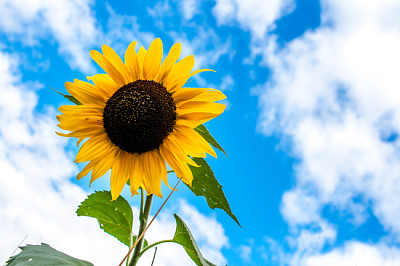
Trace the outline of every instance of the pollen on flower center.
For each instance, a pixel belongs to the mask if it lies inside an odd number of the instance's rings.
[[[104,128],[108,136],[114,144],[123,150],[132,153],[144,153],[156,149],[162,144],[164,139],[172,132],[176,119],[176,107],[173,101],[171,94],[167,92],[166,88],[159,83],[148,80],[138,80],[123,86],[112,95],[107,102],[103,113]]]

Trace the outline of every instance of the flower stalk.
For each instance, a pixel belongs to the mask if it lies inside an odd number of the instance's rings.
[[[139,231],[137,236],[140,237],[146,228],[147,223],[152,203],[153,195],[154,194],[149,194],[151,195],[147,195],[143,211],[141,210],[139,219],[140,221]],[[129,264],[129,266],[135,266],[139,260],[143,242],[144,240],[144,235],[139,241],[136,246],[133,253],[132,258]]]

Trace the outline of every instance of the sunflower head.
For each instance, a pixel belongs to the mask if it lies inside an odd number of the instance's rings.
[[[129,179],[132,195],[136,194],[140,186],[149,193],[161,197],[161,180],[168,185],[166,162],[184,182],[191,185],[193,177],[188,165],[197,166],[190,157],[205,157],[207,152],[216,158],[215,151],[193,128],[221,114],[226,106],[215,102],[226,98],[219,90],[208,88],[191,88],[183,87],[189,78],[198,73],[210,69],[203,69],[192,72],[195,57],[189,56],[179,61],[181,47],[179,43],[173,45],[164,61],[162,61],[163,50],[162,41],[158,37],[152,43],[147,51],[142,47],[136,52],[136,42],[131,43],[125,53],[124,61],[108,46],[102,45],[102,53],[91,50],[91,56],[107,74],[98,74],[87,79],[93,83],[76,80],[65,84],[68,92],[79,101],[82,105],[64,105],[59,108],[61,115],[57,116],[60,128],[71,133],[57,133],[62,136],[79,138],[78,144],[85,140],[76,157],[76,163],[89,162],[78,175],[79,179],[91,172],[91,182],[102,176],[111,169],[111,192],[113,200],[119,196],[125,184]]]

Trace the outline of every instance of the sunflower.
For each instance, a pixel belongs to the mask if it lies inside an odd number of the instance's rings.
[[[219,90],[207,88],[191,88],[183,87],[191,76],[203,71],[213,71],[208,69],[192,70],[195,61],[193,56],[188,56],[179,61],[181,47],[180,43],[175,43],[162,63],[163,43],[158,37],[151,44],[147,51],[142,47],[136,52],[136,41],[131,43],[126,50],[123,62],[113,49],[106,45],[102,46],[102,53],[92,50],[90,54],[92,58],[107,74],[97,74],[88,78],[91,83],[75,79],[73,83],[65,82],[66,90],[82,104],[78,105],[64,105],[59,108],[61,115],[57,116],[59,128],[72,132],[56,134],[66,137],[78,137],[78,146],[81,141],[86,140],[77,153],[75,163],[89,162],[77,176],[78,180],[91,172],[91,183],[105,174],[111,169],[111,192],[113,201],[117,198],[129,179],[132,195],[136,194],[140,187],[152,194],[162,197],[161,190],[161,180],[168,186],[166,162],[186,184],[191,185],[193,178],[189,165],[198,166],[190,157],[206,157],[206,153],[216,157],[216,153],[203,137],[196,132],[194,128],[221,114],[226,106],[215,102],[227,98]]]

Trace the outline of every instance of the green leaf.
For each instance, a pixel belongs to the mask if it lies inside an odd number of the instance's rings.
[[[186,224],[183,221],[178,215],[174,214],[174,215],[176,222],[176,229],[175,234],[172,240],[174,242],[181,245],[184,248],[187,253],[196,264],[196,265],[205,266],[211,266],[215,265],[204,258],[201,253],[194,239],[194,238]]]
[[[203,158],[192,158],[200,167],[189,166],[193,174],[192,186],[186,185],[196,196],[202,196],[206,199],[208,206],[212,209],[218,208],[223,210],[235,221],[241,226],[239,222],[231,210],[227,200],[223,192],[222,187],[218,182],[213,173],[210,167],[207,163]]]
[[[92,263],[82,260],[77,259],[58,251],[47,244],[43,243],[40,245],[28,245],[20,248],[22,251],[18,254],[10,258],[5,264],[9,266],[20,265],[30,265],[34,266],[51,265],[62,265],[69,266],[67,265],[76,266],[86,266],[93,265]]]
[[[101,228],[108,234],[112,235],[129,247],[130,246],[133,218],[132,210],[130,205],[121,195],[114,201],[111,200],[111,193],[108,191],[98,191],[88,196],[89,197],[84,201],[83,201],[76,212],[78,216],[89,216],[97,219]]]
[[[82,103],[81,103],[75,98],[73,96],[64,94],[58,91],[53,88],[49,87],[51,89],[56,92],[60,94],[67,99],[73,103],[77,105],[82,105]]]
[[[226,152],[224,150],[219,144],[212,136],[204,125],[203,126],[202,124],[193,129],[195,130],[210,144],[214,147],[225,153],[226,156],[228,156]]]

